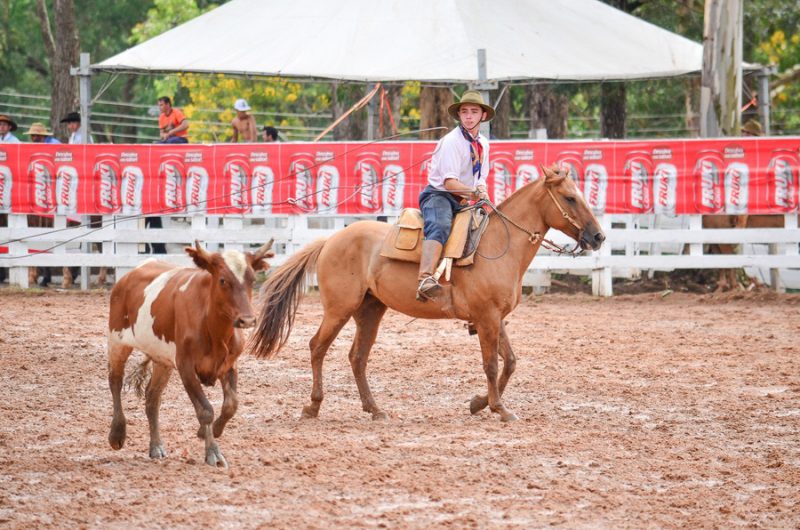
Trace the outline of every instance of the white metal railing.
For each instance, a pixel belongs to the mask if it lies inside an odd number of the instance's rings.
[[[32,228],[27,226],[27,215],[8,215],[10,226],[0,228],[0,246],[8,246],[8,254],[0,254],[0,267],[9,268],[9,283],[28,288],[28,267],[78,266],[82,268],[81,287],[85,289],[89,286],[88,266],[114,268],[117,278],[151,255],[143,253],[147,243],[165,243],[169,252],[157,258],[188,265],[189,259],[181,249],[196,239],[212,250],[222,247],[242,250],[259,246],[274,237],[276,255],[272,265],[280,265],[294,252],[311,241],[331,234],[357,219],[353,217],[319,216],[225,217],[207,216],[165,217],[164,229],[144,229],[144,220],[110,216],[103,217],[104,228],[97,230],[89,227],[67,228],[67,218],[55,216],[55,228]],[[749,267],[778,270],[800,269],[800,229],[702,229],[700,216],[665,218],[658,216],[606,215],[599,218],[608,239],[600,250],[575,257],[560,256],[541,250],[531,265],[525,283],[535,287],[548,279],[545,273],[558,272],[591,275],[594,295],[611,296],[613,277],[634,277],[645,270],[706,269]],[[703,244],[724,243],[741,245],[740,253],[729,255],[703,254]],[[559,232],[550,232],[547,237],[561,244],[572,244],[572,240]],[[784,227],[797,227],[797,214],[786,214]]]

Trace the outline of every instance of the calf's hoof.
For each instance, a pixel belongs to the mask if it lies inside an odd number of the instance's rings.
[[[389,420],[389,418],[387,414],[383,411],[376,411],[372,413],[372,417],[373,421],[382,421],[384,422]]]
[[[218,446],[211,446],[206,451],[206,464],[215,467],[223,468],[227,469],[228,465]]]
[[[124,445],[126,438],[126,426],[124,421],[120,424],[113,424],[109,433],[108,440],[110,445],[112,449],[117,450],[121,449]]]
[[[159,444],[150,444],[149,455],[151,459],[161,459],[167,457],[166,452],[162,444],[158,443]]]

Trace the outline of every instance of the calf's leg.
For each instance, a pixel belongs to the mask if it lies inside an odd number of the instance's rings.
[[[168,382],[173,368],[157,363],[153,363],[153,371],[145,392],[145,409],[149,424],[150,436],[149,454],[150,458],[163,458],[167,456],[160,437],[159,420],[159,413],[162,393]]]
[[[212,430],[212,423],[214,416],[213,408],[206,397],[201,384],[195,373],[194,366],[189,362],[184,361],[178,363],[178,370],[185,389],[195,409],[200,426],[198,435],[205,440],[205,461],[208,465],[228,468],[227,463],[214,437]],[[190,358],[190,355],[177,352],[175,358],[182,359]]]
[[[223,402],[220,414],[213,424],[213,433],[214,437],[220,437],[222,434],[227,423],[235,414],[238,407],[237,382],[238,378],[237,369],[231,368],[221,380],[221,384],[223,392]]]
[[[123,381],[125,365],[133,349],[130,347],[120,343],[110,334],[108,341],[108,380],[113,402],[113,417],[108,438],[110,444],[113,449],[117,450],[123,447],[126,437],[126,421],[121,402],[121,392]]]

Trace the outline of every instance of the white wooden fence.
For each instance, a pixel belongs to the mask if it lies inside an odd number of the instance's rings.
[[[80,281],[82,290],[89,287],[88,267],[110,267],[118,278],[151,255],[144,254],[147,243],[160,242],[167,243],[168,253],[158,258],[187,265],[189,261],[182,248],[197,239],[210,249],[249,249],[274,237],[276,256],[272,264],[278,265],[299,248],[318,238],[327,236],[359,219],[354,217],[317,216],[225,217],[164,217],[164,229],[145,229],[143,219],[110,216],[104,217],[102,230],[86,227],[66,228],[66,217],[55,216],[55,228],[29,228],[26,215],[9,215],[9,226],[0,228],[0,246],[9,246],[9,254],[0,254],[0,267],[9,268],[9,284],[29,288],[27,270],[29,266],[44,267],[79,266],[82,270]],[[612,296],[612,277],[635,277],[645,271],[667,271],[678,269],[748,268],[758,271],[772,270],[773,285],[781,291],[787,287],[800,288],[800,229],[702,229],[700,216],[667,217],[651,215],[606,215],[599,218],[608,239],[600,250],[576,257],[556,256],[542,249],[531,265],[525,283],[536,288],[549,284],[549,272],[566,272],[591,276],[593,294],[603,296]],[[703,253],[703,243],[741,244],[741,252],[735,255],[708,255]],[[547,237],[561,244],[571,244],[572,240],[559,232],[551,231]],[[785,227],[797,227],[797,214],[786,214]],[[101,243],[102,252],[91,253],[91,243]]]

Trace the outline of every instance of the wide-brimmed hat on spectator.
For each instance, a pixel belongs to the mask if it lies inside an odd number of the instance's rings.
[[[28,131],[23,134],[27,135],[31,135],[50,136],[51,132],[47,130],[47,127],[43,123],[39,122],[34,122]]]
[[[60,120],[60,123],[68,123],[75,122],[80,123],[81,121],[81,117],[79,113],[77,112],[70,112],[64,118]]]
[[[9,124],[10,126],[10,131],[15,131],[19,128],[18,127],[17,123],[10,118],[10,117],[6,115],[0,114],[0,122],[5,122]]]
[[[762,128],[760,123],[757,120],[751,119],[746,122],[742,128],[742,132],[744,135],[755,136],[762,136]]]
[[[235,110],[245,112],[251,110],[251,108],[245,99],[238,99],[234,104],[234,108]]]
[[[457,121],[459,120],[458,112],[461,106],[465,104],[471,104],[479,106],[482,110],[486,112],[486,117],[481,121],[487,122],[492,120],[495,114],[495,109],[483,101],[483,96],[477,91],[469,90],[464,92],[459,102],[454,103],[448,107],[448,112],[451,117]]]

